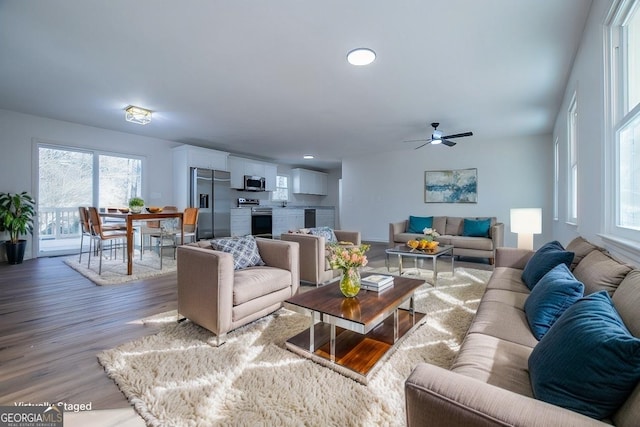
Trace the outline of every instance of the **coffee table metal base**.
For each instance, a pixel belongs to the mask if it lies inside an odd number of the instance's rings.
[[[419,326],[423,321],[426,314],[404,309],[397,309],[393,315],[389,316],[376,327],[364,335],[332,324],[321,322],[316,323],[311,327],[286,341],[286,347],[293,352],[332,369],[361,383],[366,385],[379,366],[393,353],[407,335]]]

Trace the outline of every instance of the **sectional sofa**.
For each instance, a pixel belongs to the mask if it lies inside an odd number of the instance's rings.
[[[496,265],[471,325],[450,371],[427,363],[417,365],[405,383],[407,418],[408,426],[589,426],[614,425],[628,427],[640,425],[640,384],[637,379],[640,368],[637,338],[640,334],[640,271],[617,261],[605,251],[578,237],[565,248],[574,254],[573,261],[566,271],[575,278],[566,283],[582,282],[584,297],[571,301],[538,342],[527,319],[528,299],[543,280],[537,282],[531,291],[521,277],[534,252],[511,248],[497,248]],[[591,309],[578,316],[587,305],[607,300],[612,320],[616,311],[628,330],[623,337],[625,343],[635,346],[635,350],[624,353],[615,363],[609,360],[608,347],[598,342],[592,344],[576,331],[600,326],[603,318],[595,317]],[[617,392],[614,388],[627,384],[628,391],[622,390],[622,404],[617,404],[604,419],[588,414],[579,413],[563,387],[571,382],[564,375],[578,377],[577,394],[587,389],[604,394],[587,402],[585,410],[594,412]],[[549,390],[563,398],[561,403],[547,397]],[[576,350],[583,345],[594,345],[590,350]],[[605,376],[605,382],[594,378],[594,373]],[[556,289],[563,292],[568,289],[563,282]],[[613,336],[607,328],[604,341]],[[540,372],[539,366],[546,366],[546,372]]]
[[[389,224],[389,248],[401,244],[405,244],[408,240],[424,238],[421,226],[417,230],[410,227],[411,220],[417,218],[430,218],[429,226],[441,235],[435,239],[442,244],[454,245],[453,255],[480,258],[487,258],[492,265],[494,261],[496,248],[504,246],[504,224],[497,221],[496,217],[471,218],[440,216],[431,217],[411,217],[405,220]],[[489,220],[489,226],[485,234],[480,236],[475,233],[465,233],[465,225],[483,220]]]

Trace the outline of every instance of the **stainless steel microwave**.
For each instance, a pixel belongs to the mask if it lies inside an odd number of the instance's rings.
[[[244,191],[265,191],[265,179],[264,177],[245,175],[244,178]]]

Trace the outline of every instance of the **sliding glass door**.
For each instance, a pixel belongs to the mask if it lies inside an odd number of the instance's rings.
[[[96,206],[102,208],[127,206],[129,198],[141,195],[142,177],[142,159],[64,147],[40,144],[38,148],[38,193],[37,197],[38,209],[38,256],[59,255],[77,253],[79,248],[81,230],[78,212],[78,206]]]

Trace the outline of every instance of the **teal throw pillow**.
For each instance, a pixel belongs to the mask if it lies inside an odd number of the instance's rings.
[[[213,249],[225,252],[232,254],[234,261],[234,270],[237,270],[253,266],[258,266],[265,265],[259,253],[256,241],[253,236],[242,236],[240,237],[235,237],[216,239],[211,241],[211,245]]]
[[[581,413],[596,419],[608,418],[624,403],[640,379],[640,340],[632,335],[625,326],[606,291],[601,291],[578,300],[575,304],[569,307],[534,348],[528,360],[529,373],[534,394],[537,399]]]
[[[433,216],[428,217],[424,217],[410,216],[408,226],[407,232],[412,233],[418,233],[422,234],[425,228],[432,228],[433,222]]]
[[[532,333],[539,341],[544,336],[551,327],[564,312],[567,309],[583,296],[584,291],[584,287],[583,283],[577,280],[565,264],[559,264],[543,276],[535,286],[526,300],[524,306],[525,314]]]
[[[531,290],[545,274],[559,264],[564,263],[568,268],[571,264],[574,256],[573,252],[566,251],[558,241],[553,241],[544,245],[534,253],[525,266],[521,277],[526,286]]]
[[[489,237],[489,231],[491,224],[491,220],[490,218],[478,220],[474,219],[469,219],[465,218],[463,228],[463,236],[472,237]]]

